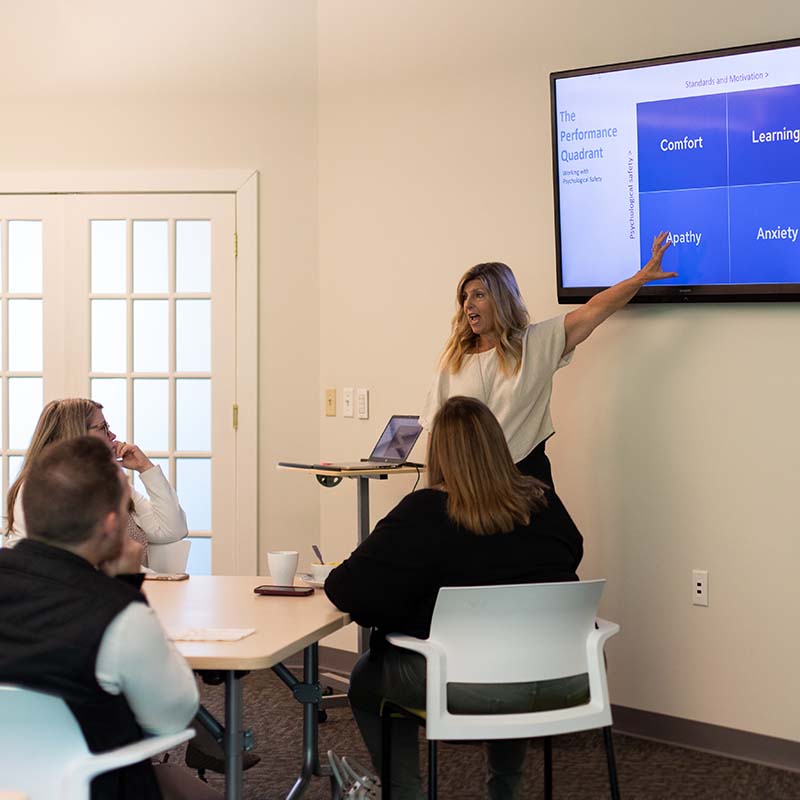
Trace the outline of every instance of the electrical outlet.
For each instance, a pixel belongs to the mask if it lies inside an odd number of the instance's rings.
[[[703,606],[709,606],[708,570],[693,570],[692,577],[692,601],[694,605]]]
[[[336,416],[336,388],[330,388],[325,390],[325,416]]]
[[[343,416],[352,418],[354,415],[354,389],[351,387],[345,387],[343,390]]]
[[[357,403],[358,419],[369,419],[369,390],[366,388],[357,388]]]

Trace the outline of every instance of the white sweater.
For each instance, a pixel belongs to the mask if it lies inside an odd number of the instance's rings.
[[[139,474],[148,494],[148,498],[134,490],[132,496],[134,507],[132,515],[136,523],[145,533],[150,544],[166,544],[178,541],[186,537],[188,530],[185,514],[179,503],[177,495],[159,466],[155,465]],[[14,511],[14,523],[12,531],[4,535],[3,546],[12,546],[27,535],[24,513],[22,506],[23,485],[15,498]]]
[[[443,403],[451,397],[461,395],[475,398],[484,402],[494,414],[501,426],[514,462],[519,463],[540,443],[554,433],[550,412],[550,403],[554,372],[571,361],[572,353],[563,356],[566,339],[563,316],[558,316],[529,326],[524,334],[521,366],[517,374],[507,377],[500,371],[496,349],[465,356],[460,370],[455,375],[446,370],[436,373],[419,421],[425,429],[430,430],[435,414]]]

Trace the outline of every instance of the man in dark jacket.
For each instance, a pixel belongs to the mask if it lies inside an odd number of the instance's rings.
[[[58,694],[66,701],[78,721],[91,752],[109,750],[141,739],[146,734],[166,734],[184,729],[198,708],[198,694],[192,671],[168,639],[140,590],[142,576],[137,572],[142,548],[125,534],[131,487],[102,440],[85,436],[51,445],[29,467],[22,501],[29,535],[14,548],[0,551],[0,681]],[[157,800],[162,797],[151,765],[147,761],[97,777],[92,784],[92,800]]]

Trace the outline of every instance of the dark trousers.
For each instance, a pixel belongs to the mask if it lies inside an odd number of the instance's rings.
[[[426,705],[426,661],[421,655],[386,644],[379,653],[364,653],[351,673],[349,697],[354,716],[377,771],[381,770],[381,727],[380,712],[382,701],[386,699],[406,708],[424,710]],[[589,702],[588,676],[582,675],[555,681],[497,686],[451,685],[448,694],[448,707],[454,712],[477,714],[548,710]],[[392,721],[392,797],[396,800],[419,800],[424,797],[419,772],[418,724],[413,720],[403,718]],[[488,767],[487,792],[490,800],[512,800],[519,796],[528,739],[490,741],[486,744]]]
[[[545,452],[545,440],[536,446],[532,451],[519,462],[515,465],[522,474],[534,477],[546,484],[555,491],[552,472],[551,464],[548,457]]]

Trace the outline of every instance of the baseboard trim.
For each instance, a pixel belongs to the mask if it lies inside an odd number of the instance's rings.
[[[800,772],[800,742],[774,737],[622,706],[612,706],[615,732],[732,758],[793,771]]]
[[[615,732],[623,734],[773,767],[800,772],[800,742],[793,741],[627,707],[612,705]],[[320,646],[319,651],[321,668],[349,674],[358,659],[358,654],[350,651]]]
[[[340,672],[349,674],[354,666],[359,657],[358,653],[325,646],[319,646],[319,658],[320,668],[328,669],[336,672]]]

